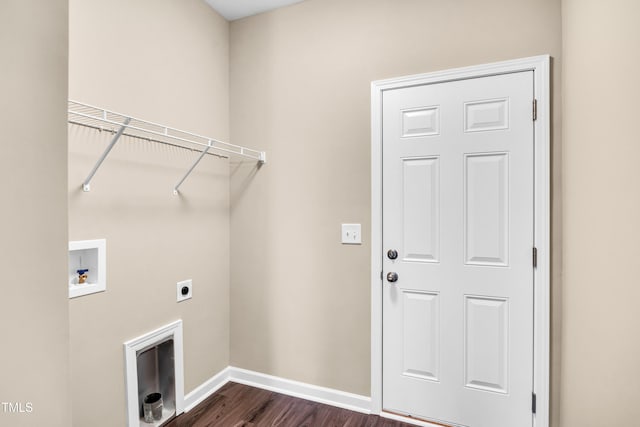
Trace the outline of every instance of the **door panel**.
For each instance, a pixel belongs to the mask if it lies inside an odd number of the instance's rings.
[[[435,107],[427,107],[415,109],[405,110],[402,113],[402,124],[403,128],[402,137],[414,137],[436,135],[439,133],[439,109],[436,105]]]
[[[383,284],[383,406],[385,410],[452,425],[476,427],[516,427],[532,425],[531,400],[533,369],[533,269],[531,257],[533,242],[533,72],[508,74],[389,90],[383,93],[383,273],[396,272],[399,280]],[[398,251],[398,257],[392,260],[385,255],[390,248]]]
[[[466,264],[508,266],[508,243],[509,239],[508,220],[509,213],[508,188],[508,153],[492,153],[488,154],[465,154],[465,185],[464,189],[465,241]]]
[[[504,299],[472,296],[465,296],[465,386],[472,388],[503,393],[508,393],[508,300]]]
[[[439,368],[439,344],[440,338],[438,294],[408,291],[403,291],[404,312],[403,337],[403,375],[437,381]]]
[[[509,100],[506,98],[497,100],[485,100],[465,103],[465,131],[469,132],[499,130],[509,129]]]
[[[439,250],[439,160],[436,156],[426,158],[418,158],[402,159],[403,169],[402,207],[403,211],[403,247],[404,261],[428,262],[437,262]]]

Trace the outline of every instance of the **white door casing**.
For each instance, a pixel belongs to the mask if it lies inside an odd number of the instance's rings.
[[[548,425],[549,274],[549,197],[548,56],[544,56],[373,83],[372,102],[372,408],[374,413],[402,413],[455,425],[483,426]],[[381,278],[380,272],[396,271],[400,277],[394,285]],[[395,262],[382,255],[389,249],[397,249],[399,256]],[[538,118],[532,121],[532,99],[538,102]],[[538,249],[538,267],[532,267],[532,247]],[[531,391],[537,394],[535,416],[531,412]],[[384,239],[381,214],[385,218]]]

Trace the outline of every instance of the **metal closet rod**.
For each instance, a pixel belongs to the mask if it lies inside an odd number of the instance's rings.
[[[176,144],[172,144],[162,140],[147,138],[124,132],[128,130],[133,130],[147,134],[195,145],[204,148],[196,150],[202,153],[172,190],[177,195],[179,188],[206,154],[213,154],[222,157],[229,157],[215,152],[221,152],[257,160],[261,164],[266,163],[266,153],[202,136],[197,134],[176,129],[111,111],[80,102],[69,100],[68,105],[69,123],[105,130],[103,128],[94,124],[95,122],[108,124],[119,127],[117,131],[110,129],[115,135],[83,183],[83,191],[90,191],[90,183],[93,177],[121,136],[126,135],[151,141],[189,149],[191,148]],[[82,122],[81,119],[87,119],[88,123]],[[193,140],[198,139],[207,143]],[[214,153],[208,152],[214,149]]]

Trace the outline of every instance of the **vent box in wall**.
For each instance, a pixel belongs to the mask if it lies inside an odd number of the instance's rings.
[[[106,239],[97,239],[97,240],[69,241],[68,274],[68,282],[69,298],[73,298],[94,293],[106,291]]]
[[[182,321],[178,320],[161,328],[124,343],[127,414],[127,427],[157,427],[163,425],[176,416],[184,412],[183,346],[182,333]],[[151,423],[145,422],[143,406],[144,398],[153,393],[160,393],[163,403],[161,418]]]

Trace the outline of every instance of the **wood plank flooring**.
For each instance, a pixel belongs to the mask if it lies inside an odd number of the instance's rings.
[[[169,422],[165,427],[207,427],[211,426],[222,427],[335,427],[416,427],[411,425],[373,415],[368,415],[292,397],[269,391],[230,382],[189,412],[181,415]]]

